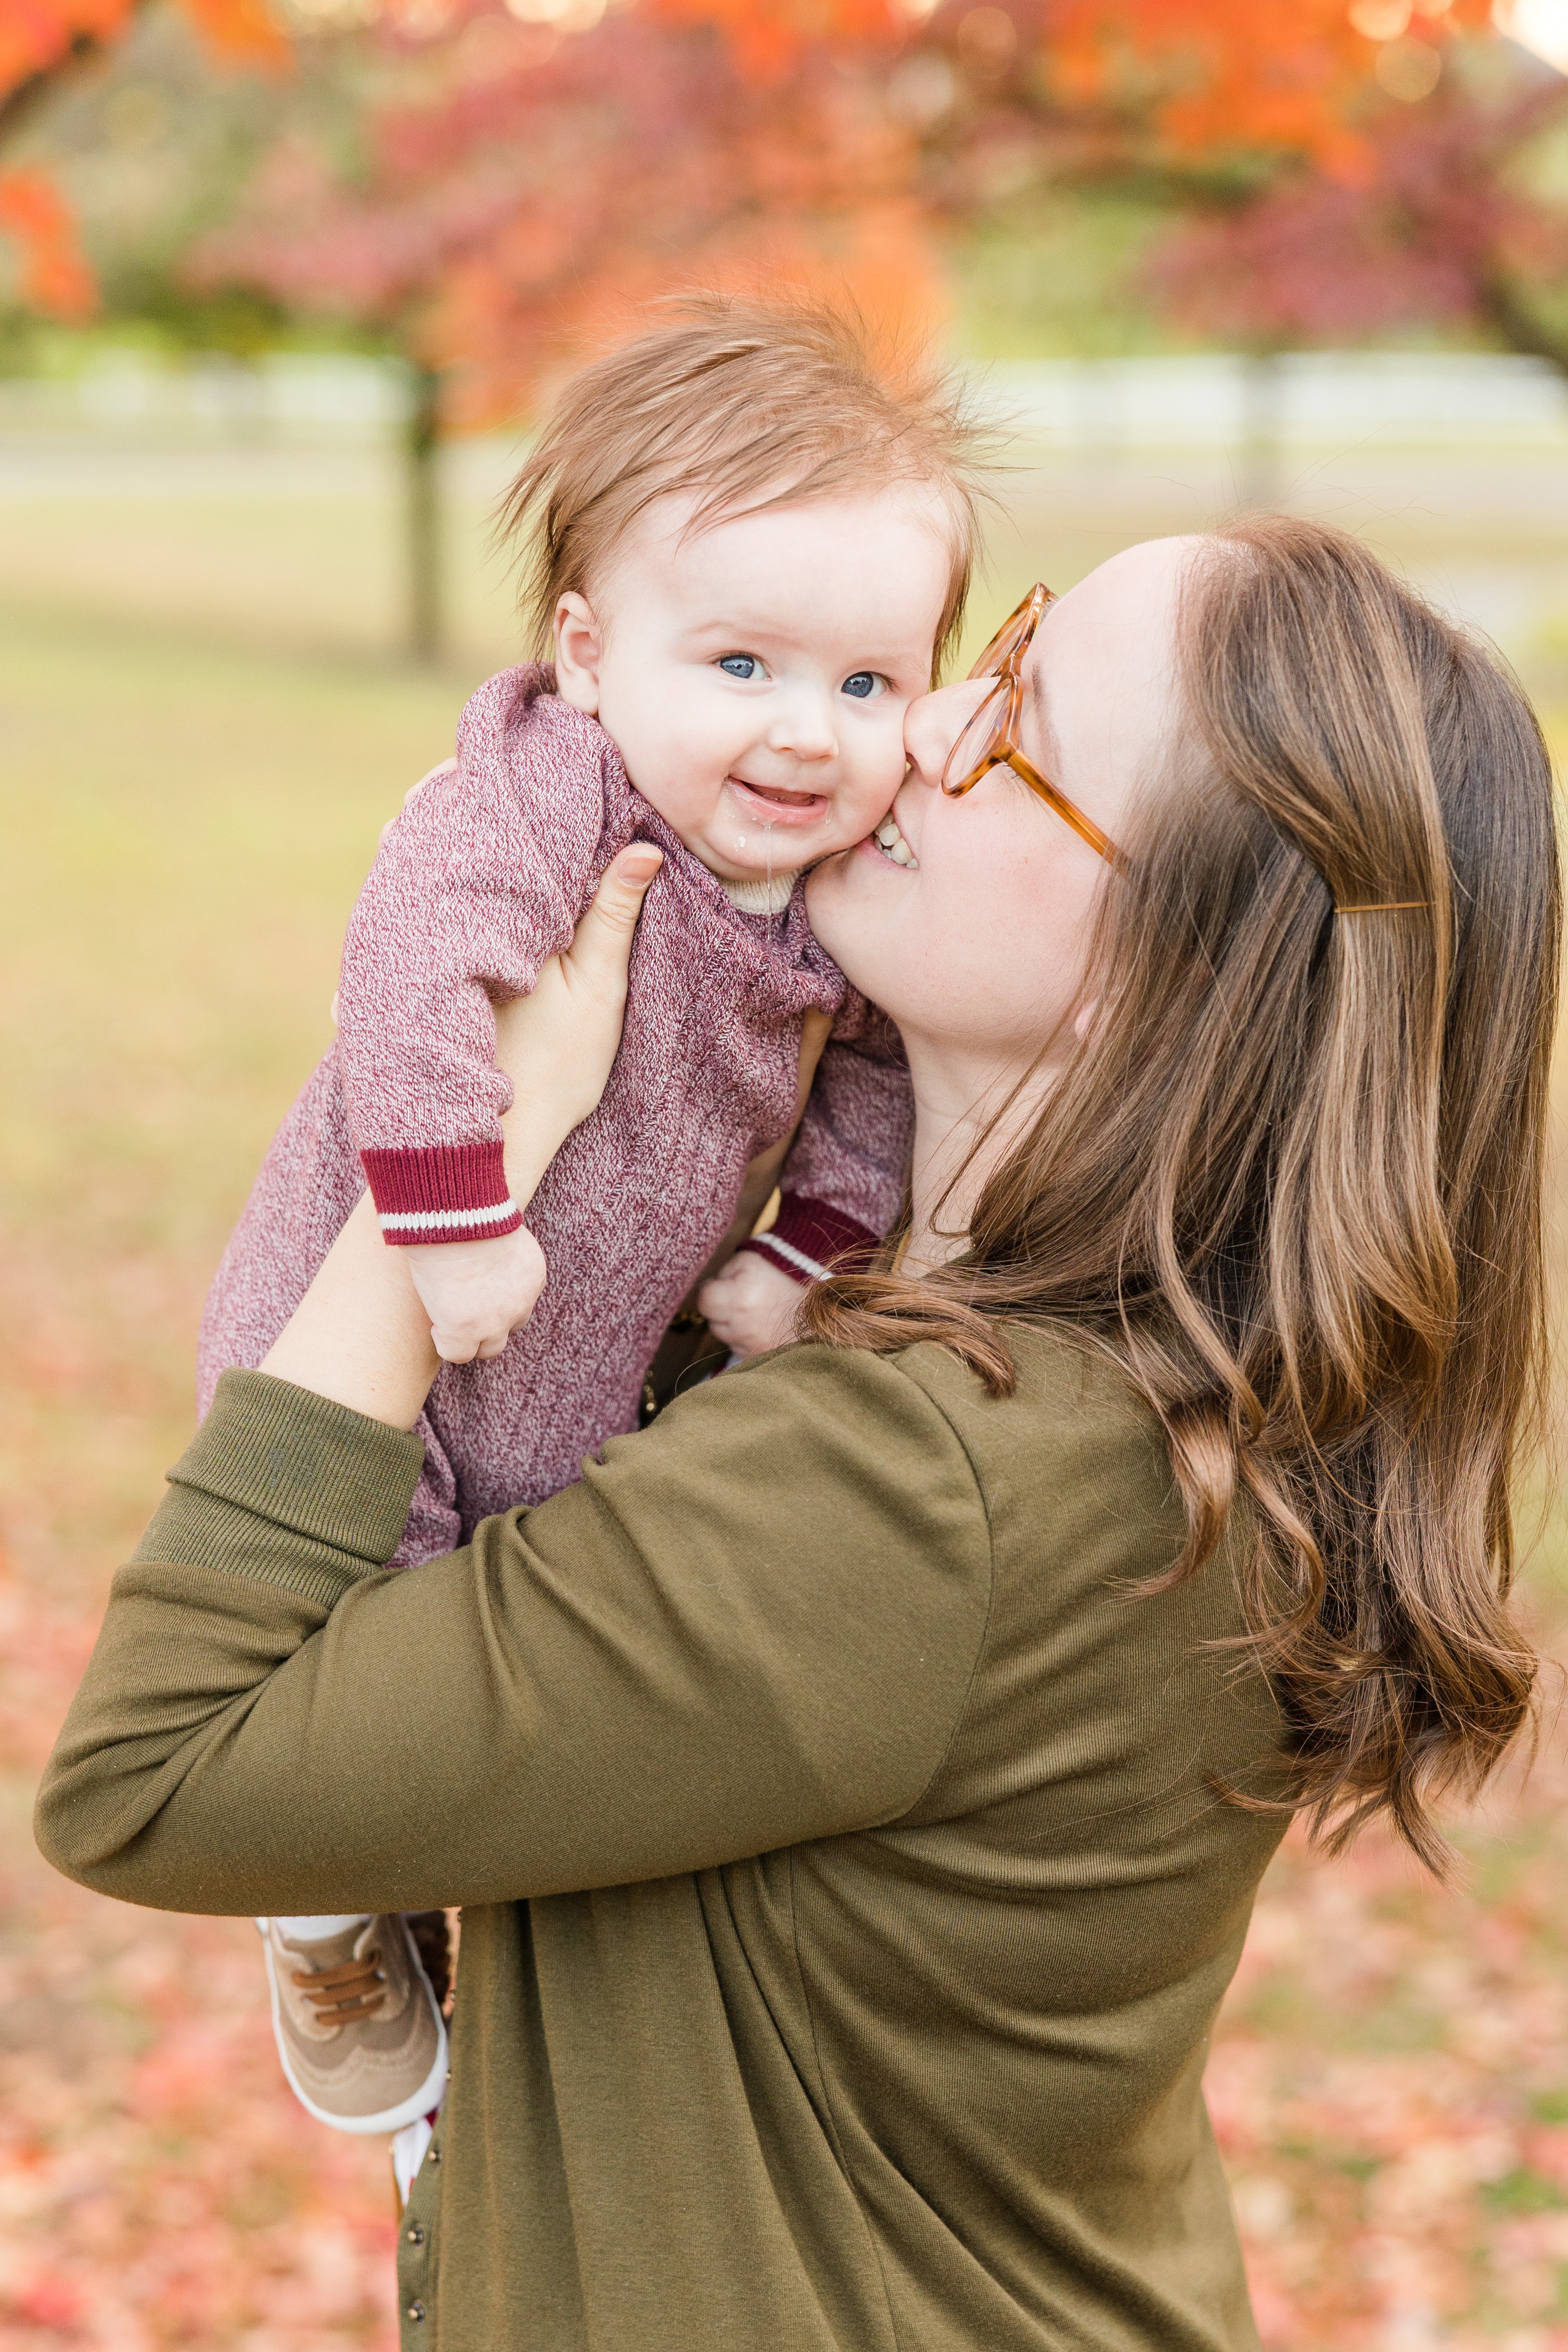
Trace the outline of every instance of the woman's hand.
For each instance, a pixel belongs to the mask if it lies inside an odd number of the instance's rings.
[[[508,1177],[514,1200],[525,1208],[551,1160],[567,1134],[596,1108],[618,1049],[625,1005],[629,943],[647,883],[662,861],[662,853],[647,845],[632,845],[611,866],[568,950],[543,966],[533,992],[496,1006],[496,1063],[514,1086],[514,1107],[503,1118]],[[427,784],[455,771],[458,761],[450,756],[413,784],[403,797],[405,811]],[[392,817],[380,829],[384,845],[397,818]]]
[[[564,1136],[596,1105],[618,1047],[631,945],[644,896],[662,859],[659,851],[636,843],[613,860],[566,952],[548,965],[533,995],[511,1009],[499,1056],[519,1087],[519,1099],[506,1120],[509,1175],[516,1154],[515,1196],[524,1205]],[[412,1427],[439,1364],[427,1316],[416,1293],[403,1249],[384,1246],[368,1193],[351,1215],[295,1313],[259,1369],[395,1427]],[[545,1272],[542,1255],[536,1268],[542,1288]]]
[[[406,810],[422,790],[437,777],[455,772],[458,764],[455,756],[449,756],[427,772],[405,792],[402,809]],[[394,816],[386,820],[380,828],[378,841],[380,845],[384,845],[397,819]]]
[[[662,862],[662,853],[647,844],[632,844],[614,860],[566,951],[543,965],[532,992],[496,1007],[496,1061],[514,1087],[513,1107],[503,1118],[507,1172],[513,1199],[525,1210],[543,1173],[568,1134],[597,1107],[618,1051],[623,1025],[631,942],[647,889]]]

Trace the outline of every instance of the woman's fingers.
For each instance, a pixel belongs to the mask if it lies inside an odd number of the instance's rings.
[[[410,806],[418,793],[430,782],[441,776],[456,772],[458,762],[455,755],[450,755],[435,766],[405,792],[403,804],[405,809]]]
[[[514,1199],[525,1205],[545,1168],[571,1129],[593,1113],[608,1080],[620,1043],[631,943],[646,892],[663,858],[658,850],[635,843],[612,861],[567,950],[543,965],[531,994],[500,1006],[496,1010],[496,1060],[516,1089],[513,1105],[503,1119],[508,1172]]]
[[[456,770],[457,762],[455,756],[450,756],[429,771],[405,793],[403,803],[404,811],[408,808],[421,791],[433,781]],[[379,844],[384,845],[396,821],[395,817],[387,820],[379,830]]]
[[[575,980],[625,995],[632,940],[646,894],[663,861],[662,853],[648,844],[634,843],[619,853],[611,863],[580,923],[565,959]]]

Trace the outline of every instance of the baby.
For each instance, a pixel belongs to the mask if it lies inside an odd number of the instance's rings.
[[[889,809],[904,774],[903,717],[960,624],[975,524],[969,429],[941,385],[879,375],[853,331],[826,311],[713,300],[584,369],[568,385],[508,499],[508,526],[537,530],[531,617],[554,657],[489,679],[463,712],[454,763],[427,781],[390,831],[348,928],[336,1038],[273,1143],[215,1282],[201,1335],[201,1409],[224,1368],[260,1362],[368,1181],[386,1242],[404,1249],[445,1364],[419,1425],[426,1467],[395,1566],[410,1566],[461,1544],[485,1515],[542,1499],[575,1477],[584,1454],[637,1423],[644,1377],[662,1334],[696,1285],[718,1338],[742,1355],[789,1338],[801,1284],[876,1245],[900,1209],[912,1120],[904,1064],[890,1025],[856,995],[809,931],[801,881],[808,866],[875,833],[890,857],[910,860]],[[436,2105],[445,2074],[445,2029],[403,1920],[343,1915],[263,1922],[276,2033],[288,2081],[312,2116],[348,2131],[396,2130]],[[511,1092],[495,1060],[495,1005],[531,992],[545,961],[565,947],[608,862],[634,839],[663,851],[635,940],[622,1047],[601,1104],[558,1151],[527,1209],[549,1276],[539,1300],[505,1171],[500,1122]],[[780,1205],[765,1233],[750,1230],[776,1182]]]

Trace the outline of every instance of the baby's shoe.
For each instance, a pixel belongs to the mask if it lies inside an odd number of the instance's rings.
[[[447,2037],[440,2011],[404,1920],[398,1914],[358,1918],[337,1932],[307,1938],[303,1921],[259,1920],[269,1977],[274,2032],[286,2079],[307,2111],[324,2125],[353,2133],[395,2132],[437,2105],[447,2076]]]

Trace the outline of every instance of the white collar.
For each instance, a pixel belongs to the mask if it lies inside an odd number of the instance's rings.
[[[731,881],[715,877],[737,910],[752,914],[777,914],[789,905],[800,868],[754,878]]]

